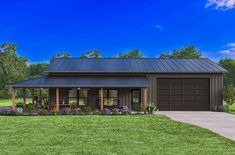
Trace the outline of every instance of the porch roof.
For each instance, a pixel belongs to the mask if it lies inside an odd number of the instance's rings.
[[[28,80],[22,81],[21,81],[11,84],[12,87],[17,88],[26,88],[24,87],[31,88],[40,88],[59,87],[148,87],[150,83],[149,84],[149,80],[145,77],[139,76],[130,76],[126,77],[120,76],[52,76],[47,75],[36,78]]]

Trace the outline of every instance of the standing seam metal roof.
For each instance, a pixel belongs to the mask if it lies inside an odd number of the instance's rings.
[[[50,73],[48,72],[64,73],[62,72],[85,73],[223,73],[227,72],[226,70],[214,62],[209,59],[205,58],[191,59],[172,59],[150,58],[87,58],[83,59],[79,58],[57,58],[53,63],[49,65],[45,72]]]

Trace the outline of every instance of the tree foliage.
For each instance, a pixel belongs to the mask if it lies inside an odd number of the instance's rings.
[[[235,103],[235,92],[234,87],[232,83],[229,83],[226,88],[224,94],[224,100],[227,104],[231,105],[231,104]]]
[[[235,59],[229,58],[224,58],[219,61],[219,65],[228,70],[228,73],[225,74],[225,77],[224,80],[226,86],[228,83],[233,83],[231,84],[235,85]]]
[[[90,50],[82,53],[80,57],[81,58],[100,58],[101,56],[101,51],[94,49],[95,50]]]
[[[144,57],[141,52],[141,51],[137,49],[135,49],[125,52],[123,52],[119,53],[119,58],[143,58]]]
[[[19,56],[17,56],[16,51],[16,45],[12,43],[6,42],[7,43],[0,44],[0,98],[5,98],[9,97],[9,89],[7,86],[12,83],[16,81],[23,80],[27,78],[28,72],[27,58]]]
[[[182,48],[177,49],[173,49],[172,52],[164,52],[160,54],[160,58],[200,58],[201,56],[201,52],[193,45],[188,45]]]
[[[71,54],[67,52],[63,52],[56,54],[51,58],[50,63],[51,63],[57,58],[70,58],[71,56]]]
[[[43,75],[43,71],[46,69],[49,64],[47,63],[38,63],[34,64],[31,64],[29,67],[29,78],[33,78],[37,77],[41,75]]]

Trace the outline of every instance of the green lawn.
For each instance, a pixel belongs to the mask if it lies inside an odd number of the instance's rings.
[[[188,154],[206,154],[204,155],[213,154],[234,154],[235,150],[235,142],[222,137],[205,129],[194,126],[173,121],[168,118],[163,116],[152,115],[140,116],[142,115],[120,116],[91,116],[30,116],[26,117],[22,116],[14,117],[5,116],[0,117],[0,154],[73,154]]]
[[[10,99],[0,99],[0,106],[7,106],[12,105],[12,100]],[[17,100],[16,98],[16,102],[23,102],[23,99],[22,98],[18,98]],[[26,100],[28,104],[30,101],[31,103],[31,99],[30,98]]]
[[[235,103],[229,106],[231,111],[228,113],[235,114]]]

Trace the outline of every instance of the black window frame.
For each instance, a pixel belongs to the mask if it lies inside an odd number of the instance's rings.
[[[105,94],[103,97],[104,97],[104,101],[106,101],[105,100],[106,98],[108,102],[109,100],[110,99],[117,99],[117,104],[113,105],[105,104],[105,102],[104,103],[104,106],[110,107],[115,106],[119,106],[119,93],[118,89],[105,89],[103,90],[104,92],[107,91],[107,95],[105,98]],[[111,91],[117,91],[117,97],[110,97],[110,93],[109,92]],[[100,106],[101,97],[99,92],[99,104]]]
[[[70,102],[70,98],[75,99],[77,99],[77,103],[75,103],[79,106],[84,106],[88,104],[88,89],[77,89],[76,92],[76,97],[70,97],[70,95],[69,91],[71,90],[75,90],[75,87],[74,89],[72,88],[68,90],[68,101],[70,105],[71,103]],[[82,90],[86,90],[86,97],[80,97],[80,91]],[[85,105],[80,105],[80,99],[85,99],[86,101]]]
[[[142,100],[141,102],[141,89],[132,89],[131,92],[131,101],[132,105],[135,104],[141,104]],[[139,91],[139,102],[133,102],[133,101],[134,95],[133,97],[134,93],[133,92],[135,91]]]

